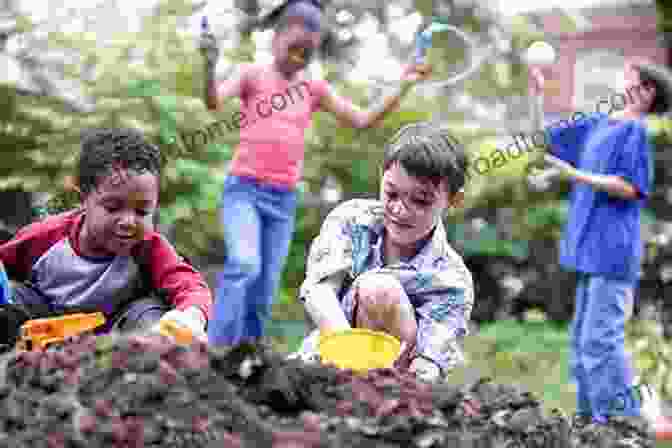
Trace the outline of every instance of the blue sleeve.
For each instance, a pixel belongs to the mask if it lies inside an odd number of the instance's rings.
[[[578,166],[579,156],[585,144],[587,138],[598,123],[604,118],[604,114],[591,114],[578,118],[574,121],[564,120],[556,122],[546,128],[546,137],[550,147],[551,154],[560,159],[575,166]]]
[[[10,283],[3,265],[0,260],[0,306],[11,302],[11,288]]]
[[[651,155],[651,147],[646,130],[641,124],[635,124],[626,140],[624,145],[618,156],[613,170],[611,174],[621,177],[637,189],[642,198],[648,198],[653,180],[653,161]]]

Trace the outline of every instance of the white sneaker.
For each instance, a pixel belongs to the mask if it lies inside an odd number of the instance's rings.
[[[637,384],[633,387],[638,388],[641,399],[641,416],[654,425],[659,420],[662,415],[662,410],[661,401],[655,388],[647,384]]]
[[[319,338],[319,329],[315,329],[304,339],[298,351],[290,354],[286,359],[299,359],[306,363],[316,363],[321,361],[318,348]]]
[[[672,418],[663,415],[661,403],[660,399],[655,389],[647,384],[634,386],[639,389],[640,395],[642,401],[641,406],[641,415],[649,424],[653,431],[655,439],[659,441],[668,441],[672,440]]]

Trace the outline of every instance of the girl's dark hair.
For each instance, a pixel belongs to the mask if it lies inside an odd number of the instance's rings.
[[[287,0],[266,14],[252,21],[252,28],[257,28],[263,30],[273,29],[276,32],[281,32],[295,20],[294,16],[288,13],[288,7],[299,2],[304,2],[317,7],[322,13],[324,18],[325,6],[321,0]],[[342,49],[339,44],[336,33],[329,25],[327,20],[322,19],[320,26],[322,36],[318,52],[319,55],[326,58],[337,58],[341,57]]]
[[[95,190],[100,180],[112,174],[115,169],[129,169],[141,173],[148,172],[160,178],[162,160],[159,148],[145,139],[141,132],[133,129],[119,128],[104,128],[88,130],[82,134],[81,149],[77,167],[78,186],[82,194],[86,195]]]
[[[318,8],[322,12],[324,12],[324,7],[320,0],[287,0],[272,10],[260,19],[260,26],[264,29],[275,28],[277,32],[288,25],[290,17],[288,17],[286,13],[288,6],[296,3],[305,2]]]
[[[448,186],[450,194],[455,194],[464,188],[468,165],[468,161],[463,146],[445,129],[427,122],[420,122],[407,125],[401,128],[386,145],[383,168],[386,172],[395,163],[400,163],[407,172],[416,178],[429,179],[436,187],[443,179]]]
[[[648,63],[636,63],[631,65],[639,74],[640,80],[643,85],[653,85],[656,90],[656,94],[648,112],[654,114],[666,114],[670,112],[672,97],[672,75],[669,70],[656,64]]]

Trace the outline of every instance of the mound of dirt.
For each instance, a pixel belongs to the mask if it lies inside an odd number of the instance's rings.
[[[654,445],[643,426],[624,420],[599,428],[589,426],[571,435],[567,417],[558,412],[545,416],[538,400],[527,392],[485,379],[469,385],[428,384],[416,380],[413,375],[389,369],[373,370],[365,376],[327,366],[307,365],[258,346],[244,345],[221,352],[198,343],[188,347],[175,345],[164,337],[134,336],[83,337],[46,352],[8,353],[0,361],[0,447],[64,448],[106,447],[311,448],[378,447],[561,448],[579,446],[648,448]]]

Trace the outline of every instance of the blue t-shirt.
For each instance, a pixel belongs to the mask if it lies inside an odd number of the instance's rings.
[[[650,192],[653,174],[650,144],[644,124],[633,120],[623,121],[611,119],[606,114],[593,114],[575,122],[568,127],[555,127],[546,130],[553,155],[575,166],[580,170],[595,174],[620,176],[639,191],[641,198],[634,200],[622,199],[597,190],[587,184],[575,182],[571,192],[568,219],[560,246],[560,264],[569,270],[627,280],[638,280],[643,248],[641,239],[640,220],[641,210]]]
[[[0,260],[0,305],[6,304],[11,301],[11,289],[9,281],[3,264]]]

